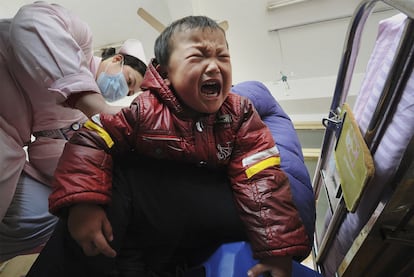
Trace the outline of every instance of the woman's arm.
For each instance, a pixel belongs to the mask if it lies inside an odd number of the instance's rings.
[[[89,118],[96,114],[102,113],[111,114],[115,114],[121,110],[122,106],[112,106],[108,104],[104,99],[101,94],[92,92],[88,93],[82,93],[78,98],[73,106],[81,111]]]

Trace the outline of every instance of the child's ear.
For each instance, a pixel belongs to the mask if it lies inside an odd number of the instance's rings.
[[[165,66],[157,65],[156,68],[157,71],[167,84],[168,86],[170,83],[170,82],[168,78],[168,75],[167,70]]]

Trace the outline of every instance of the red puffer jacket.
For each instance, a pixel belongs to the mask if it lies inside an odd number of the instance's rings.
[[[147,89],[135,99],[132,105],[115,115],[102,114],[86,124],[66,145],[55,174],[55,188],[49,199],[51,213],[59,214],[61,209],[77,203],[88,203],[107,204],[111,198],[111,182],[112,156],[132,152],[157,158],[184,161],[202,166],[225,169],[228,173],[241,218],[245,223],[254,252],[255,259],[259,259],[274,255],[304,256],[309,252],[310,244],[303,225],[293,201],[287,177],[280,167],[279,153],[270,132],[248,99],[231,93],[217,113],[195,116],[183,107],[172,91],[165,86],[154,66],[150,65],[145,76],[143,86]]]

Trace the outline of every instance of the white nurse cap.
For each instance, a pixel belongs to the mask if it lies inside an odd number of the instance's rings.
[[[125,54],[136,57],[146,64],[147,63],[142,43],[139,40],[135,39],[128,39],[123,43],[118,52],[121,54]]]

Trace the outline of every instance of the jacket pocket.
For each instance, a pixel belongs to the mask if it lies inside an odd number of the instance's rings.
[[[171,135],[154,134],[141,135],[141,141],[138,146],[143,153],[149,156],[157,158],[165,158],[170,159],[168,158],[179,159],[184,156],[185,150],[185,144],[183,138]]]

